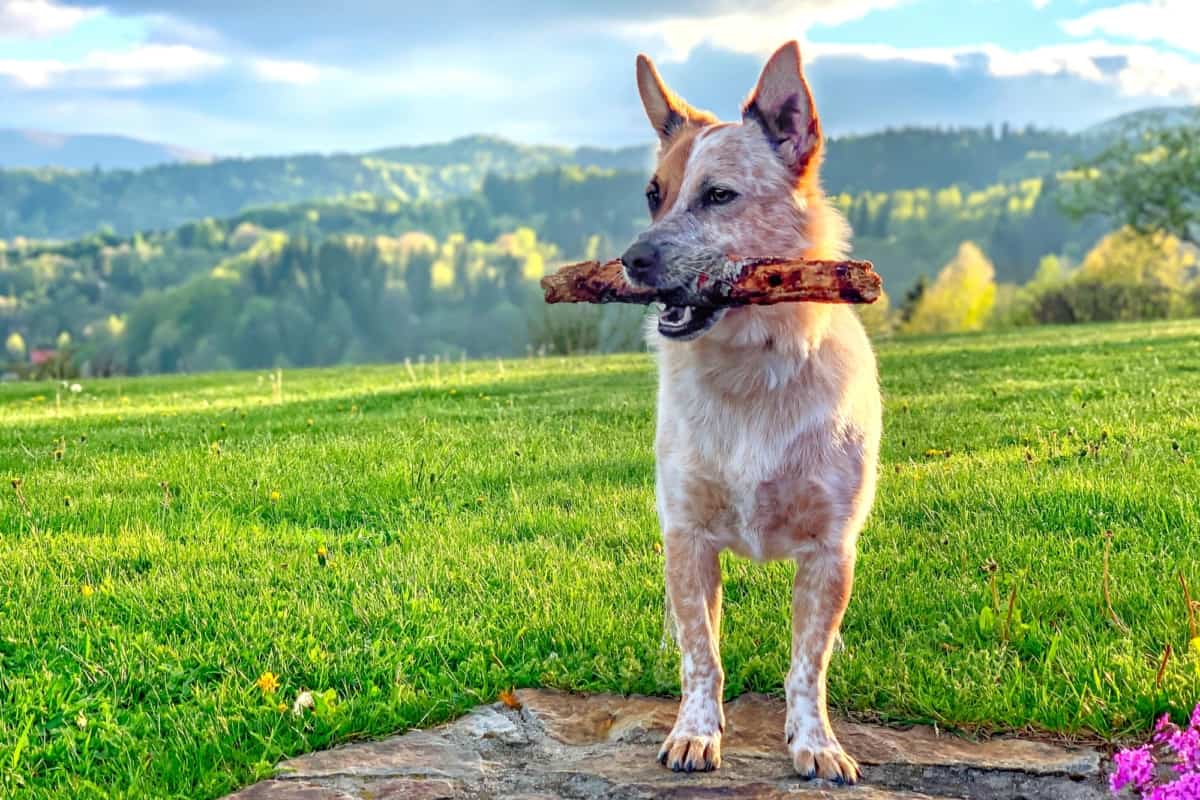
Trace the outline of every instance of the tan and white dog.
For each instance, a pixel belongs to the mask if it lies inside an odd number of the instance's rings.
[[[718,646],[722,590],[718,554],[725,549],[756,560],[794,559],[798,567],[793,586],[791,667],[786,679],[787,716],[785,738],[799,775],[854,783],[860,774],[856,762],[843,751],[831,729],[826,710],[826,671],[851,590],[857,539],[874,499],[882,409],[874,355],[861,323],[848,306],[798,303],[727,310],[662,306],[650,334],[660,371],[657,417],[657,507],[664,542],[667,596],[681,653],[682,700],[674,727],[660,750],[660,761],[675,770],[710,770],[719,766],[724,720],[722,701],[724,676]],[[636,285],[667,288],[721,278],[726,256],[840,258],[847,250],[848,227],[820,190],[818,173],[824,143],[811,92],[802,72],[799,46],[791,41],[770,57],[738,123],[723,123],[672,94],[646,56],[637,58],[637,83],[646,112],[660,140],[657,169],[646,191],[652,223],[622,256],[627,280]]]

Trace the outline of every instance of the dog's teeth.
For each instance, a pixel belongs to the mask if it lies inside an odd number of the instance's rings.
[[[685,306],[683,313],[679,321],[679,325],[684,325],[690,322],[692,317],[693,310],[691,306]]]
[[[667,308],[667,304],[661,302],[657,302],[659,303],[656,303],[657,309],[661,312],[665,311]]]

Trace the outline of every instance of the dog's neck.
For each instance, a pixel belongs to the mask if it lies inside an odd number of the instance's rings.
[[[668,373],[689,372],[691,378],[724,394],[744,395],[781,389],[799,377],[810,357],[820,346],[835,310],[824,304],[798,303],[767,307],[743,308],[733,311],[709,333],[692,342],[662,341],[659,346],[660,369]]]
[[[725,394],[741,395],[781,389],[799,378],[811,354],[818,351],[835,314],[852,312],[845,308],[815,303],[789,303],[771,306],[755,306],[733,309],[709,332],[694,341],[676,342],[655,335],[661,369],[668,373],[686,370],[695,379]],[[797,205],[802,218],[795,241],[781,253],[777,242],[772,248],[781,256],[814,259],[834,259],[843,257],[847,250],[847,228],[840,214],[830,208],[823,194],[815,189]]]

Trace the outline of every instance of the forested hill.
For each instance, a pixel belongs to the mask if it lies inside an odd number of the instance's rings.
[[[250,207],[297,203],[362,193],[401,200],[435,200],[468,194],[478,189],[486,175],[520,176],[565,166],[599,167],[645,175],[653,158],[650,146],[609,150],[598,148],[573,149],[520,145],[493,137],[475,136],[435,145],[391,148],[364,154],[303,155],[219,160],[205,164],[167,164],[141,170],[75,171],[52,169],[0,171],[0,239],[25,238],[73,239],[107,227],[121,236],[147,230],[166,230],[204,217],[230,217]],[[832,140],[826,162],[825,185],[833,193],[952,186],[973,189],[1051,173],[1094,149],[1098,138],[1053,131],[1004,129],[906,129]]]
[[[1005,125],[997,129],[989,127],[952,130],[933,130],[925,128],[902,128],[869,135],[830,139],[822,174],[826,189],[832,193],[889,192],[901,189],[936,188],[958,186],[963,190],[983,188],[1046,175],[1068,167],[1079,159],[1097,153],[1108,138],[1091,134],[1072,134],[1060,131],[1033,129],[1015,129]]]

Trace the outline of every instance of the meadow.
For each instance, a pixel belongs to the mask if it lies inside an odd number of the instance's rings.
[[[162,377],[0,385],[0,795],[7,797],[215,797],[268,774],[287,755],[445,720],[514,686],[667,694],[678,691],[677,656],[664,639],[661,554],[653,508],[653,364],[640,354],[284,371]],[[886,419],[878,503],[861,541],[857,584],[831,673],[830,700],[839,713],[893,721],[928,721],[966,732],[1026,729],[1115,741],[1143,732],[1165,710],[1181,716],[1200,698],[1200,649],[1182,585],[1200,597],[1200,320],[906,339],[879,344]],[[787,664],[790,565],[760,565],[725,558],[726,615],[722,641],[728,694],[779,690]]]

